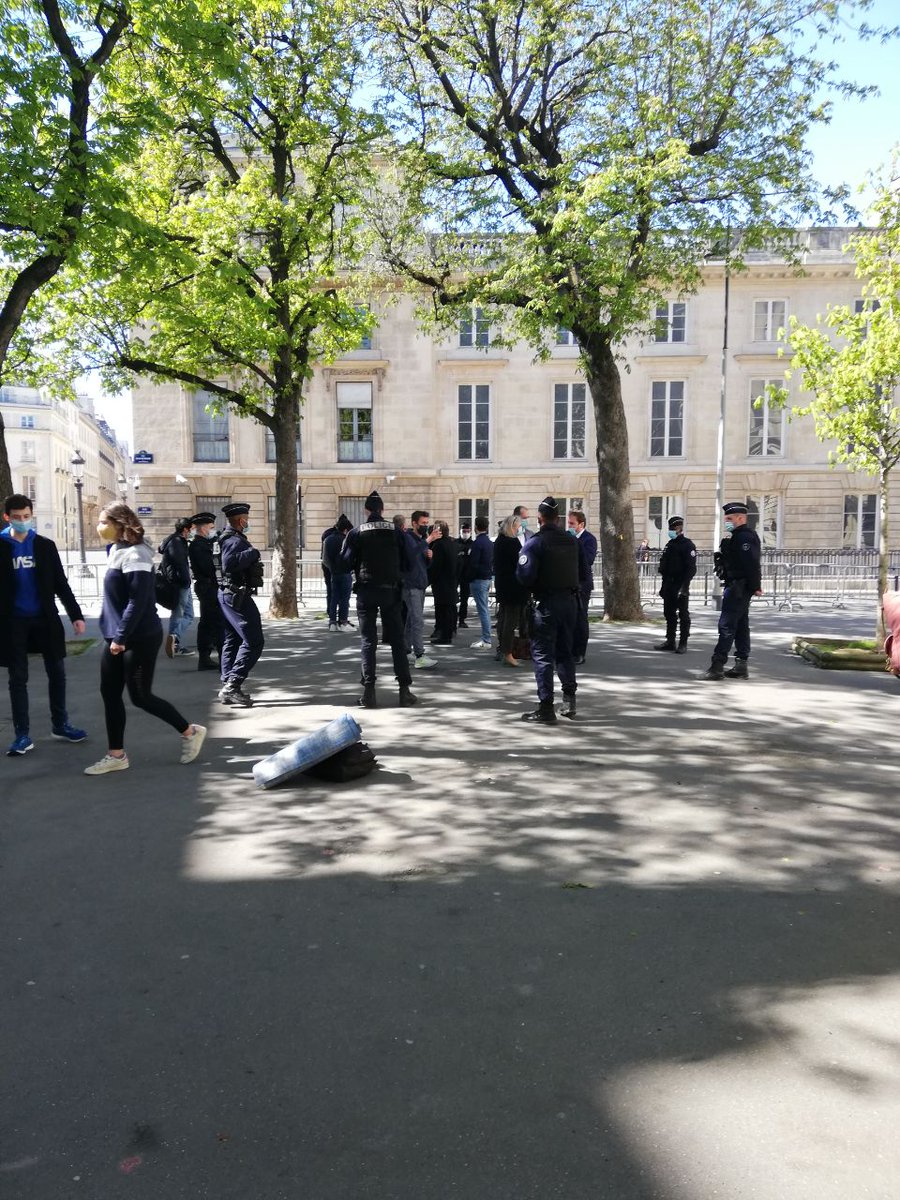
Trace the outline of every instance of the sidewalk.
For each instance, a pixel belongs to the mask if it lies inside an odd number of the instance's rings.
[[[700,683],[714,639],[715,613],[699,613],[687,657],[652,652],[661,625],[593,627],[588,666],[580,674],[579,719],[546,729],[519,722],[536,695],[529,665],[513,671],[463,644],[435,650],[437,669],[413,674],[420,708],[398,710],[387,648],[379,651],[379,709],[358,710],[359,643],[355,632],[330,634],[321,619],[268,623],[250,711],[226,709],[215,701],[216,675],[196,672],[196,659],[159,660],[155,689],[211,731],[198,764],[180,766],[176,734],[129,707],[129,772],[95,779],[80,773],[104,751],[96,648],[69,662],[71,720],[90,729],[90,741],[73,747],[50,740],[43,671],[32,674],[34,754],[0,762],[0,875],[5,922],[0,965],[8,1085],[0,1109],[0,1191],[12,1200],[183,1200],[720,1200],[895,1200],[899,1175],[900,1056],[898,730],[900,683],[888,675],[820,672],[787,653],[792,632],[869,631],[870,614],[753,611],[752,680]],[[264,793],[248,774],[257,759],[344,711],[352,711],[382,765],[373,777],[341,786],[302,782]]]

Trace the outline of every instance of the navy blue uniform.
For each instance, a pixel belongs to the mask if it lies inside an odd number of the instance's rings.
[[[194,589],[199,601],[200,615],[197,631],[197,649],[201,661],[206,661],[214,654],[220,655],[225,634],[223,613],[218,601],[218,573],[219,545],[217,537],[207,538],[197,534],[188,545],[188,558],[194,578]]]
[[[391,647],[395,676],[401,687],[410,687],[411,675],[406,652],[404,627],[401,615],[401,574],[409,567],[405,535],[379,514],[372,514],[371,519],[348,532],[341,554],[342,561],[356,574],[357,613],[361,640],[361,680],[364,685],[374,685],[376,677],[377,620],[380,611],[384,638]]]
[[[577,689],[573,647],[579,604],[579,574],[584,558],[579,539],[575,539],[555,525],[545,524],[525,544],[519,557],[515,578],[532,593],[532,656],[539,702],[552,705],[554,693],[554,671],[558,674],[564,696],[574,696]]]
[[[689,586],[696,573],[696,548],[694,543],[681,533],[674,538],[670,538],[663,550],[658,569],[662,579],[659,594],[663,601],[663,610],[666,623],[666,642],[674,645],[677,630],[680,622],[680,644],[686,644],[690,633],[691,621],[689,610]]]
[[[719,637],[712,656],[713,664],[723,664],[727,661],[733,644],[736,659],[747,661],[750,655],[749,607],[753,594],[761,589],[761,545],[758,535],[746,525],[740,525],[720,543],[721,567],[725,584],[718,626]]]
[[[219,602],[226,625],[225,636],[221,654],[221,676],[223,684],[231,683],[239,688],[256,664],[264,647],[264,640],[259,612],[251,594],[251,589],[260,586],[262,575],[259,550],[252,546],[244,534],[231,527],[220,536],[222,585],[218,593]]]

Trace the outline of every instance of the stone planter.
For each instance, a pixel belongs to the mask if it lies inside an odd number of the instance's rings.
[[[885,671],[887,659],[882,650],[871,650],[841,644],[840,639],[824,637],[797,636],[792,642],[792,651],[818,667],[827,669],[850,670]]]

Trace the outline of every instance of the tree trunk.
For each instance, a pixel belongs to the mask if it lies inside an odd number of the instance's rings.
[[[0,498],[4,498],[14,492],[11,470],[5,436],[5,423],[0,412]]]
[[[298,512],[296,444],[299,420],[299,401],[292,388],[289,393],[275,396],[273,407],[275,456],[275,523],[272,565],[272,589],[269,616],[295,618],[298,614],[297,593]]]
[[[581,341],[584,367],[592,398],[595,417],[600,505],[600,547],[605,620],[639,621],[644,619],[634,549],[634,520],[631,500],[628,434],[619,371],[610,343],[596,335]]]
[[[888,589],[889,557],[888,545],[889,531],[889,500],[890,468],[883,468],[880,473],[879,482],[879,547],[877,615],[875,635],[877,644],[883,644],[886,636],[882,598]]]

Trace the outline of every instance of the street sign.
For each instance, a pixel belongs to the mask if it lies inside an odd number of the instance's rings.
[[[152,506],[139,506],[136,511],[138,516],[148,516],[152,514],[153,510]]]
[[[133,463],[140,465],[152,464],[154,461],[154,455],[151,453],[144,450],[136,452],[133,456]]]

